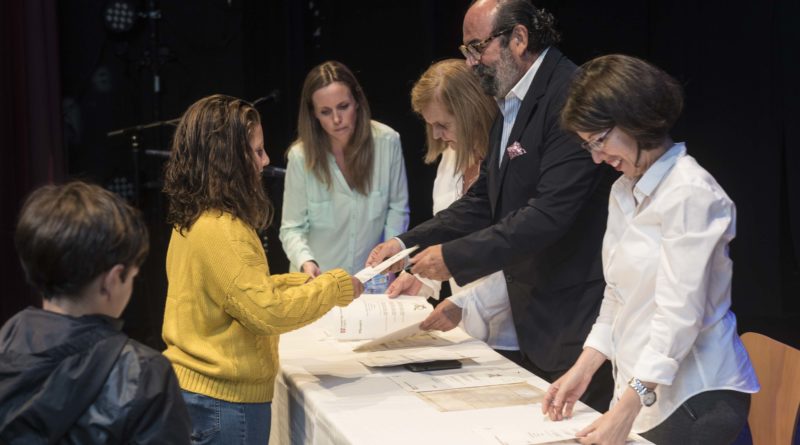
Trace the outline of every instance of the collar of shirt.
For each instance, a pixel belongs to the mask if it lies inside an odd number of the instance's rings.
[[[631,218],[636,213],[638,208],[647,198],[651,196],[675,164],[678,158],[684,155],[686,151],[685,143],[676,143],[655,162],[644,174],[641,178],[630,178],[626,176],[621,176],[612,186],[611,194],[617,202],[624,214]]]
[[[544,49],[525,74],[509,92],[503,99],[496,99],[496,100],[501,111],[505,111],[505,103],[508,99],[513,98],[522,101],[527,93],[531,85],[536,73],[541,65],[543,60],[549,49],[549,48]]]
[[[633,191],[636,198],[637,202],[641,202],[647,197],[651,196],[654,191],[675,164],[678,158],[682,156],[686,153],[685,143],[676,143],[669,149],[651,166],[646,171],[636,184]]]

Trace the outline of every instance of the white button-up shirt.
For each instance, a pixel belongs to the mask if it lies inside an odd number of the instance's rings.
[[[658,425],[687,399],[701,392],[726,389],[751,393],[758,391],[759,386],[747,354],[737,334],[735,315],[730,311],[732,267],[727,247],[735,235],[735,206],[713,177],[688,155],[684,143],[677,143],[650,167],[638,181],[625,177],[618,178],[611,190],[608,223],[603,245],[603,266],[607,285],[599,315],[584,346],[594,348],[607,356],[614,366],[615,400],[626,390],[631,377],[656,384],[657,401],[652,407],[643,407],[634,423],[633,432],[644,432]]]
[[[454,279],[449,280],[452,293],[450,301],[463,309],[461,325],[468,334],[485,342],[494,349],[507,350],[519,350],[518,342],[509,303],[505,277],[502,271],[498,271],[467,284],[463,287],[457,285]],[[435,214],[448,207],[462,196],[464,174],[456,169],[456,151],[448,147],[442,154],[433,188],[433,213]],[[431,287],[437,298],[440,287],[439,281],[425,279],[417,276],[422,282]]]

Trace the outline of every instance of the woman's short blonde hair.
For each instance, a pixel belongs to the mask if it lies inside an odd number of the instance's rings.
[[[433,64],[422,74],[413,87],[411,94],[412,109],[420,115],[423,109],[435,101],[439,102],[447,112],[453,115],[455,119],[456,146],[452,147],[456,152],[456,170],[463,171],[486,156],[490,131],[498,109],[493,99],[484,93],[479,83],[463,59],[447,59]],[[424,159],[426,163],[433,163],[447,147],[446,143],[433,137],[432,125],[426,125],[427,141],[427,151]]]

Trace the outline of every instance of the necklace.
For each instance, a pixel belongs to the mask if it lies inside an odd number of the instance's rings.
[[[463,176],[463,184],[462,195],[466,193],[471,186],[477,179],[479,175],[480,171],[480,165],[481,161],[480,158],[477,162],[470,166],[464,171]]]

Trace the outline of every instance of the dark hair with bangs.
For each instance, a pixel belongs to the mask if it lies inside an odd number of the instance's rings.
[[[615,127],[619,128],[636,140],[639,150],[647,150],[659,147],[668,136],[682,110],[683,104],[682,88],[675,79],[662,70],[643,60],[629,56],[615,54],[598,57],[587,62],[580,67],[569,89],[567,100],[561,114],[561,124],[566,131],[593,133]]]
[[[250,134],[260,122],[259,112],[250,104],[234,97],[222,95],[213,95],[201,99],[189,107],[182,117],[175,131],[170,157],[165,168],[164,190],[169,202],[167,221],[175,226],[182,233],[190,228],[204,212],[212,210],[229,213],[258,230],[269,225],[272,215],[272,206],[263,187],[260,174],[255,167],[255,162],[249,142]]]

